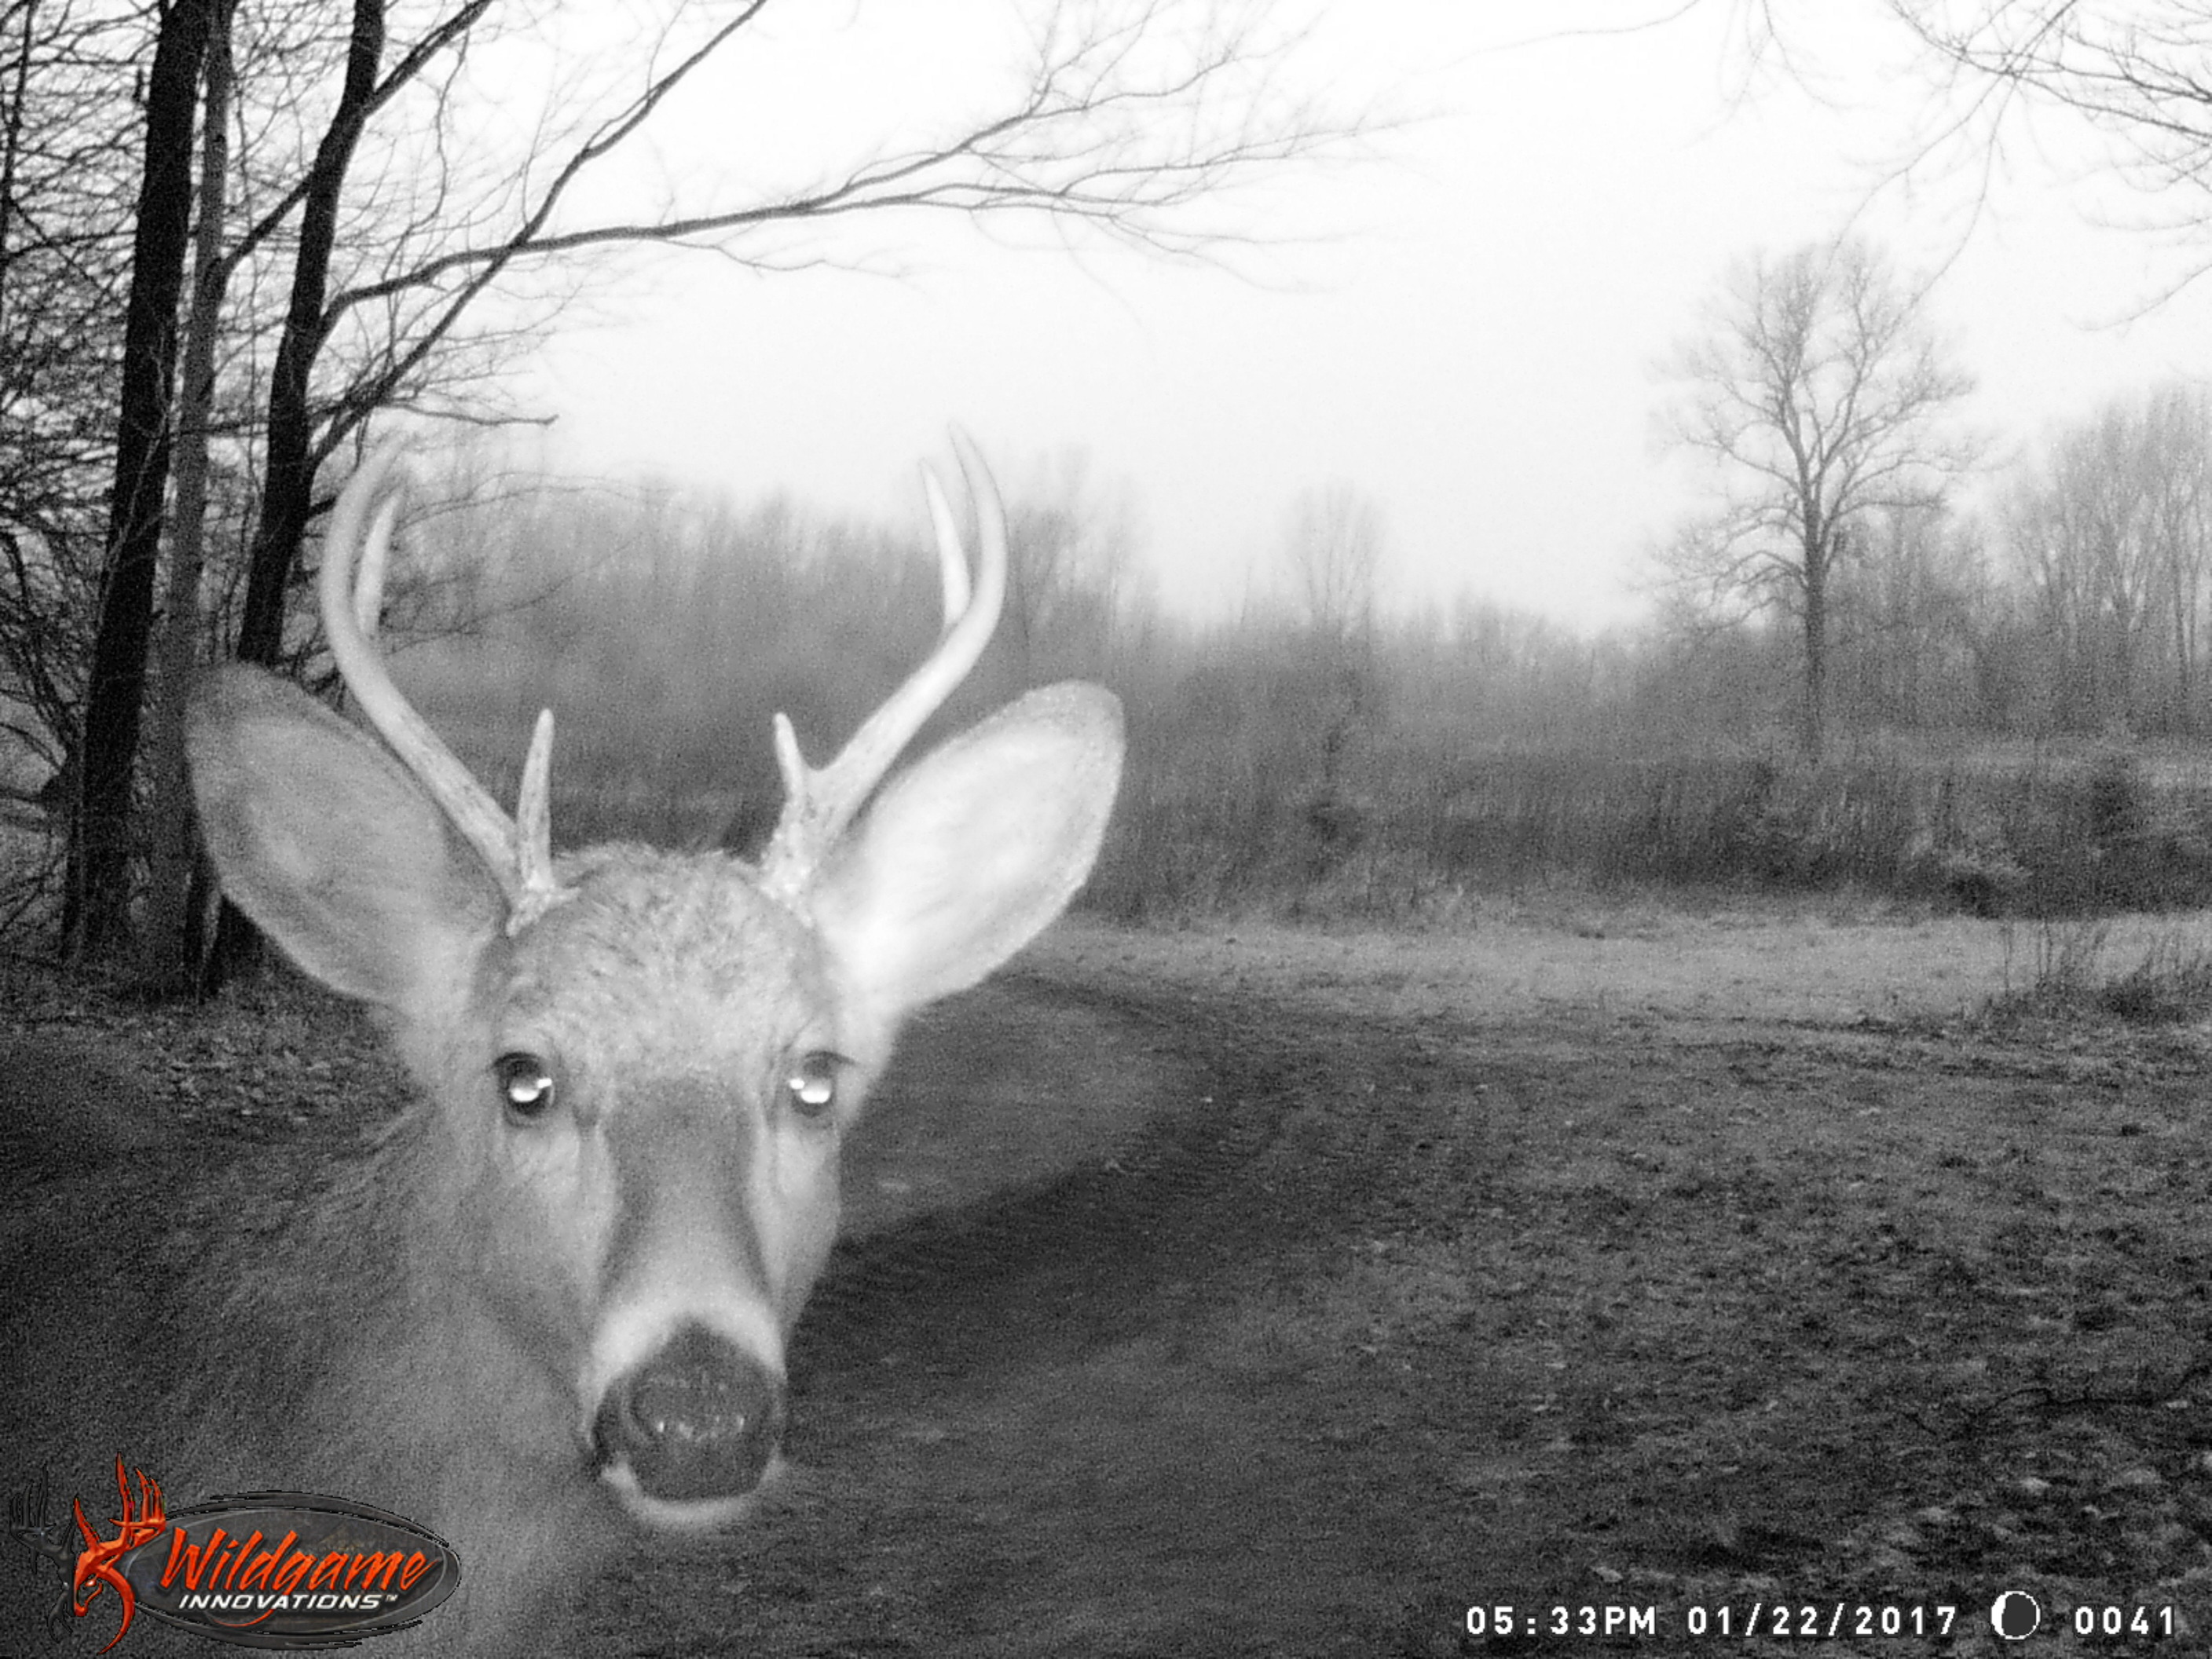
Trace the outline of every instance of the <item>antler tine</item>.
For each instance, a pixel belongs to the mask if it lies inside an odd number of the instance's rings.
[[[941,633],[949,632],[966,611],[972,596],[970,575],[957,524],[943,489],[933,471],[925,463],[920,470],[939,550],[941,586]]]
[[[805,766],[788,719],[780,712],[775,718],[775,744],[787,799],[763,864],[763,885],[787,902],[798,898],[829,849],[917,731],[974,667],[994,629],[1004,602],[1008,555],[1004,508],[991,474],[972,441],[956,428],[952,441],[977,518],[981,558],[971,590],[967,560],[952,510],[932,469],[922,467],[924,483],[939,555],[945,629],[934,651],[897,690],[860,725],[836,758],[818,769]]]
[[[516,820],[511,820],[403,696],[390,678],[375,642],[391,538],[407,491],[406,443],[393,440],[374,451],[343,490],[332,514],[319,580],[319,597],[326,634],[342,679],[367,719],[487,866],[509,901],[511,933],[533,919],[561,893],[551,870],[549,787],[551,711],[541,711],[526,763]]]

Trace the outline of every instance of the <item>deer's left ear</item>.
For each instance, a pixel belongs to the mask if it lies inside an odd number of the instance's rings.
[[[813,890],[812,908],[823,936],[848,982],[883,1013],[894,1018],[981,980],[1058,915],[1091,870],[1118,787],[1124,745],[1120,702],[1099,686],[1066,682],[1034,691],[938,750],[893,781],[829,860]]]

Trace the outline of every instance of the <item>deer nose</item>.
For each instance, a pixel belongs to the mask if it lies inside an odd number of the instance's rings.
[[[625,1464],[644,1494],[661,1501],[679,1502],[740,1497],[757,1487],[778,1445],[785,1413],[782,1380],[726,1340],[696,1326],[683,1330],[647,1360],[608,1384],[592,1422],[595,1467],[602,1473]]]

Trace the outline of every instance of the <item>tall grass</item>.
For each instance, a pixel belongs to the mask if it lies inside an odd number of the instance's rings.
[[[1924,761],[1903,750],[1813,767],[1764,756],[1496,752],[1449,761],[1385,751],[1367,768],[1363,787],[1329,793],[1313,775],[1273,767],[1241,788],[1236,769],[1141,752],[1094,898],[1125,914],[1235,902],[1392,913],[1419,909],[1443,896],[1565,879],[1592,884],[1796,893],[1854,890],[1916,898],[1978,915],[2063,917],[2212,904],[2212,787],[2201,781],[2152,781],[2148,769],[2125,755]]]
[[[2130,946],[2127,956],[2116,963],[2115,928],[2110,917],[2045,918],[2018,929],[2008,923],[2006,988],[1984,1006],[1982,1016],[1991,1020],[2106,1018],[2136,1026],[2201,1022],[2212,1005],[2212,957],[2188,922]]]

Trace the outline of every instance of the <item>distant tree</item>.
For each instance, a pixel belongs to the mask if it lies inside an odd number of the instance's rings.
[[[1382,653],[1394,735],[1417,739],[1428,752],[1450,762],[1504,744],[1538,750],[1565,751],[1587,740],[1601,723],[1594,715],[1606,700],[1607,647],[1577,630],[1540,613],[1519,610],[1462,590],[1447,605],[1422,605],[1386,629]]]
[[[1796,617],[1802,643],[1801,742],[1808,757],[1817,760],[1825,750],[1833,585],[1839,565],[1853,556],[1875,509],[1927,508],[1942,501],[1948,483],[1971,460],[1971,446],[1943,428],[1945,416],[1971,386],[1920,318],[1920,300],[1869,244],[1850,239],[1803,246],[1778,258],[1755,253],[1731,267],[1698,331],[1662,367],[1682,388],[1664,412],[1673,441],[1711,465],[1719,505],[1682,526],[1661,556],[1674,581],[1711,610],[1778,608]]]
[[[1841,571],[1832,617],[1836,624],[1837,709],[1860,721],[1911,730],[1966,725],[1980,712],[1975,667],[1991,594],[1976,524],[1940,509],[1908,507],[1870,511],[1863,520],[1851,559]]]
[[[1349,649],[1371,634],[1382,584],[1386,543],[1383,517],[1377,503],[1351,483],[1341,480],[1304,490],[1291,508],[1282,547],[1294,599],[1309,629],[1335,648]]]
[[[1305,825],[1313,843],[1316,873],[1351,850],[1362,836],[1361,811],[1352,803],[1350,773],[1354,738],[1378,729],[1384,718],[1376,625],[1387,552],[1384,516],[1375,500],[1346,481],[1307,488],[1294,501],[1286,525],[1282,552],[1306,637],[1280,684],[1287,717],[1320,737],[1320,769],[1316,792],[1305,808]]]
[[[1025,684],[1047,677],[1096,677],[1108,670],[1125,629],[1142,619],[1147,598],[1139,583],[1139,537],[1133,500],[1127,486],[1101,486],[1091,476],[1090,459],[1081,449],[1070,448],[1038,462],[1016,489],[1008,505],[1011,568],[1002,637],[1023,659],[1021,671]]]
[[[2092,729],[2117,726],[2199,730],[2207,714],[2203,704],[2207,609],[2212,603],[2212,403],[2197,389],[2172,385],[2137,398],[2117,400],[2057,438],[2045,460],[2014,491],[2004,520],[2017,573],[2031,596],[2053,685],[2052,714],[2062,724]]]

